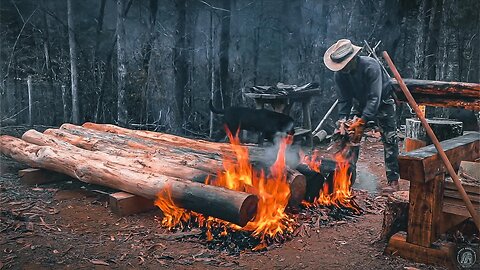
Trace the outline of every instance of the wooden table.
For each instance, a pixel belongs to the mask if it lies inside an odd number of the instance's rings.
[[[316,88],[312,89],[298,91],[292,91],[287,94],[280,94],[244,93],[245,96],[254,99],[257,109],[261,109],[264,108],[265,104],[271,104],[272,108],[277,112],[283,113],[289,115],[291,108],[295,102],[299,102],[302,104],[302,108],[303,128],[308,130],[307,136],[307,140],[310,147],[313,147],[312,135],[311,112],[311,105],[312,97],[321,94],[320,89]]]

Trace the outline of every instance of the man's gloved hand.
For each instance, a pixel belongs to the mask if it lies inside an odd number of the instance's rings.
[[[345,135],[347,132],[347,128],[345,124],[347,120],[345,119],[339,119],[336,123],[337,126],[334,132],[334,134],[341,135]]]
[[[360,142],[363,135],[364,130],[366,122],[361,118],[357,118],[353,119],[353,122],[348,128],[349,131],[353,131],[353,136],[352,134],[351,142],[355,143],[359,143]]]

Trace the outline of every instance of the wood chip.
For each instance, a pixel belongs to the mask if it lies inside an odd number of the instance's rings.
[[[91,262],[91,263],[95,265],[100,265],[109,266],[110,264],[105,261],[101,260],[93,259],[89,261]]]

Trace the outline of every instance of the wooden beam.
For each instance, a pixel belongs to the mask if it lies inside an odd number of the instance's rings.
[[[440,221],[442,206],[444,179],[444,174],[438,176],[432,181],[426,183],[410,182],[409,201],[408,228],[407,241],[410,243],[425,247],[430,247],[433,242],[437,240],[438,232],[438,225]]]
[[[28,168],[17,171],[19,176],[22,184],[31,185],[38,185],[57,182],[64,181],[70,178],[67,175],[43,169],[35,168]]]
[[[409,79],[403,79],[418,104],[440,107],[456,107],[479,111],[480,109],[480,84],[476,83],[452,82],[436,81]],[[393,86],[398,98],[402,101],[407,101],[397,81],[393,80]]]
[[[149,211],[155,209],[154,201],[143,197],[125,192],[115,192],[117,193],[110,194],[109,197],[110,208],[112,212],[120,216],[126,216],[130,215]]]
[[[406,237],[404,232],[399,232],[392,236],[385,251],[386,255],[395,255],[415,262],[429,264],[446,267],[450,269],[455,269],[455,262],[455,257],[454,253],[455,247],[453,243],[443,243],[437,247],[433,248],[433,247],[430,248],[412,244],[406,241]]]
[[[446,169],[434,145],[430,145],[407,153],[403,153],[399,156],[400,176],[403,179],[413,182],[427,182],[433,179],[438,175],[446,173]],[[465,160],[470,161],[474,160],[480,157],[480,133],[476,132],[473,132],[468,134],[441,142],[441,144],[448,158],[452,164],[455,170],[458,170],[461,161]]]
[[[404,141],[404,148],[405,152],[409,152],[426,146],[427,145],[425,141],[420,140],[406,137]]]

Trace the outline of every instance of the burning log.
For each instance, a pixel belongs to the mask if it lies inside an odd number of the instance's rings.
[[[161,190],[170,190],[171,198],[183,208],[234,223],[243,226],[254,217],[257,209],[258,199],[255,195],[183,180],[173,177],[151,173],[143,173],[128,167],[127,164],[123,165],[109,160],[104,160],[102,156],[94,152],[80,149],[74,155],[69,151],[48,146],[38,146],[13,137],[4,135],[0,137],[0,152],[16,160],[34,167],[47,169],[68,175],[86,183],[97,184],[121,190],[150,199],[155,199]]]
[[[307,201],[312,202],[316,198],[318,198],[320,190],[322,190],[324,183],[327,183],[331,193],[332,192],[333,184],[334,179],[333,178],[335,173],[338,169],[341,164],[338,162],[330,159],[322,158],[318,158],[320,159],[313,160],[309,163],[321,164],[317,165],[309,164],[313,167],[311,167],[307,164],[301,163],[295,168],[306,177],[306,193],[305,197]],[[351,175],[350,180],[350,186],[355,182],[356,172],[355,165],[349,162],[348,161],[347,171],[347,175]]]
[[[160,164],[165,162],[179,164],[204,171],[207,173],[184,174],[184,178],[172,169],[171,175],[197,182],[203,182],[209,174],[214,175],[223,170],[222,162],[220,154],[205,153],[197,148],[198,152],[191,153],[190,151],[196,151],[188,148],[192,143],[193,139],[189,139],[189,144],[185,145],[177,143],[175,147],[170,146],[165,142],[154,141],[150,139],[142,137],[131,137],[127,135],[102,132],[68,124],[64,124],[60,130],[50,129],[45,131],[45,134],[50,134],[60,139],[82,148],[91,150],[102,151],[111,154],[116,154],[122,156],[137,156],[142,153],[151,153],[147,158],[153,158]],[[292,169],[287,169],[287,180],[290,186],[291,196],[290,195],[289,205],[294,206],[299,204],[305,198],[306,184],[306,180],[304,176],[297,171]],[[254,162],[258,167],[265,170],[264,166],[258,161]],[[233,157],[233,152],[230,148],[226,154]],[[252,160],[257,160],[262,159],[253,157]],[[223,150],[225,146],[218,147],[216,147]]]

